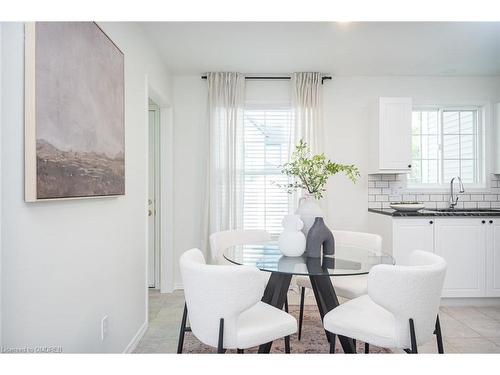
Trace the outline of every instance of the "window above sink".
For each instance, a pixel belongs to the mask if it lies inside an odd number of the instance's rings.
[[[422,106],[414,108],[412,114],[412,167],[407,186],[409,189],[434,188],[446,187],[453,176],[460,176],[467,188],[486,188],[484,148],[484,114],[481,106]]]

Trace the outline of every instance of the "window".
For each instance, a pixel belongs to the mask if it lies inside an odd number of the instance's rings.
[[[413,110],[412,119],[412,169],[408,185],[417,186],[437,186],[447,184],[455,176],[460,176],[465,184],[482,186],[484,182],[484,164],[482,156],[481,119],[480,109],[476,107],[468,108],[418,108]]]
[[[289,213],[290,202],[291,196],[283,189],[277,184],[284,184],[288,181],[286,176],[281,175],[279,166],[287,162],[289,151],[289,141],[292,129],[292,108],[275,106],[265,108],[252,106],[245,109],[244,116],[244,156],[243,225],[244,229],[264,229],[276,237],[282,231],[281,224],[283,216]]]

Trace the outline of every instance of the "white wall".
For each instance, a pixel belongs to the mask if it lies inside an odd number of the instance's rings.
[[[19,23],[5,24],[3,29],[2,60],[3,77],[2,88],[2,196],[2,318],[4,347],[62,346],[64,352],[123,352],[147,319],[146,259],[147,199],[147,97],[146,76],[162,96],[170,98],[169,77],[163,61],[157,57],[137,26],[126,23],[102,23],[102,27],[122,50],[125,56],[126,195],[122,197],[33,203],[24,203],[23,195],[23,25]],[[109,318],[108,337],[103,343],[100,339],[100,321],[106,314]]]
[[[360,181],[354,185],[342,175],[333,176],[328,187],[328,217],[330,226],[338,229],[367,230],[368,186],[367,178],[368,158],[368,128],[373,122],[370,118],[371,107],[375,106],[379,96],[411,96],[417,105],[431,102],[448,103],[471,100],[492,101],[498,100],[500,77],[336,77],[331,81],[325,81],[324,96],[325,147],[327,156],[335,161],[343,163],[354,163],[359,167],[362,174]],[[175,166],[176,222],[184,231],[176,230],[175,245],[177,258],[184,251],[191,247],[200,246],[200,226],[199,215],[202,207],[204,166],[206,151],[205,147],[206,129],[205,121],[206,111],[206,82],[201,80],[199,76],[176,76],[174,80],[175,126]],[[285,97],[288,83],[263,81],[257,82],[247,82],[247,99],[251,99]],[[181,281],[177,271],[176,282],[179,286]]]
[[[2,38],[3,22],[0,22],[0,346],[2,346],[2,233],[2,221],[1,217],[2,207],[2,198],[1,200],[2,192],[1,194],[2,186],[2,160],[1,156],[2,148],[1,142],[2,138],[2,71]]]
[[[174,237],[175,259],[174,283],[178,288],[181,284],[181,278],[178,263],[178,259],[183,252],[194,247],[200,248],[202,243],[201,238],[201,228],[207,159],[207,145],[208,129],[206,125],[207,111],[207,89],[206,82],[197,77],[174,77],[173,83],[174,101],[174,141],[174,216],[175,228]]]

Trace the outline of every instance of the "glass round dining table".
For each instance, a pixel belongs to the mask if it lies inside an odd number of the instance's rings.
[[[336,245],[334,255],[330,255],[319,258],[313,258],[307,257],[307,253],[299,257],[291,257],[285,256],[281,253],[277,242],[270,242],[260,244],[229,247],[223,253],[224,258],[235,265],[244,265],[257,267],[262,271],[272,273],[265,289],[262,301],[280,309],[284,307],[292,276],[296,275],[309,276],[318,308],[322,319],[331,310],[340,304],[331,281],[331,277],[342,277],[368,274],[372,267],[379,264],[395,264],[392,256],[366,248]],[[343,336],[339,336],[339,340],[345,353],[355,353],[353,340]],[[259,353],[269,353],[272,345],[272,342],[259,346]],[[335,337],[326,331],[328,341]]]

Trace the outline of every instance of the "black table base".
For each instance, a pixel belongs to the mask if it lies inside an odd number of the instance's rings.
[[[309,275],[317,304],[322,320],[327,313],[339,305],[339,302],[329,276],[315,276]],[[281,310],[283,308],[289,288],[292,276],[291,274],[272,273],[263,295],[262,301],[271,305]],[[355,349],[353,340],[344,336],[339,336],[339,340],[345,353],[355,353]],[[269,353],[272,346],[272,341],[260,346],[258,352],[261,353]],[[335,340],[335,335],[326,332],[328,341]]]

